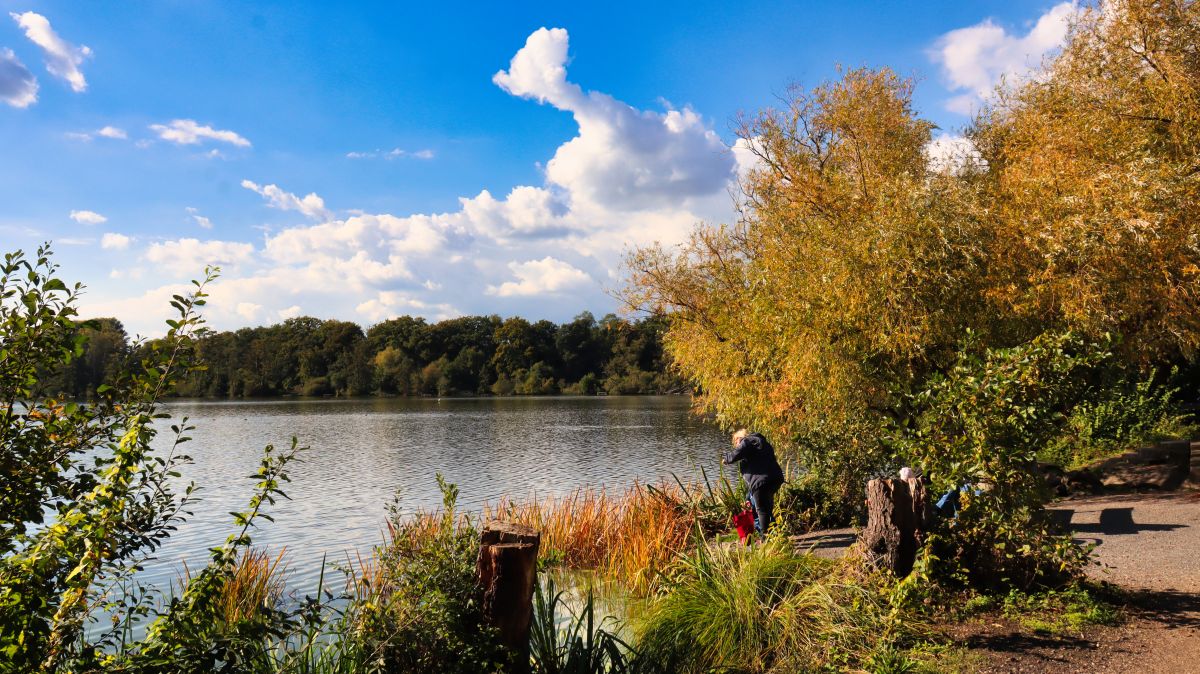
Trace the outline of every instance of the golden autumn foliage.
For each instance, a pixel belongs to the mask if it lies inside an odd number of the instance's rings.
[[[967,131],[979,153],[953,170],[932,166],[925,151],[934,126],[912,110],[912,83],[887,70],[855,69],[810,91],[792,88],[782,109],[764,111],[742,123],[741,141],[759,161],[745,179],[738,223],[698,227],[679,250],[657,246],[637,250],[627,259],[630,275],[625,297],[631,305],[671,315],[667,344],[682,372],[702,391],[697,403],[725,425],[749,425],[774,434],[784,446],[804,446],[803,460],[843,470],[887,453],[876,441],[884,425],[905,419],[907,394],[950,366],[968,330],[973,344],[996,348],[1018,345],[1046,332],[1070,330],[1093,338],[1116,334],[1124,361],[1145,367],[1193,356],[1200,341],[1200,191],[1200,3],[1117,0],[1081,12],[1060,55],[1033,77],[1004,86]]]
[[[1124,353],[1141,365],[1180,355],[1191,357],[1200,343],[1200,198],[1200,3],[1181,0],[1118,0],[1082,11],[1065,48],[1039,79],[999,92],[996,102],[979,117],[969,135],[988,164],[982,192],[997,235],[992,296],[1017,317],[1039,324],[1054,323],[1088,333],[1111,331],[1124,337]]]

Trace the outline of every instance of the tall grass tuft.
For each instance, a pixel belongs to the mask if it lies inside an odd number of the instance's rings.
[[[221,587],[215,602],[216,609],[226,624],[235,624],[241,621],[254,619],[266,608],[277,607],[284,593],[288,571],[286,565],[281,566],[286,552],[286,546],[273,559],[264,548],[246,548],[239,556],[230,575]],[[184,594],[192,580],[191,573],[186,564],[180,580],[180,593]]]
[[[626,672],[630,670],[629,659],[633,649],[609,629],[616,622],[610,617],[596,618],[595,596],[590,589],[579,612],[570,611],[564,598],[564,592],[558,591],[552,578],[548,577],[536,592],[530,646],[532,671],[538,674],[590,674],[608,672]]]
[[[855,566],[852,562],[826,560],[794,553],[784,540],[770,539],[766,544],[749,548],[703,544],[683,557],[669,570],[663,588],[636,621],[637,650],[662,670],[683,672],[734,671],[759,672],[784,672],[856,668],[917,627],[892,620],[886,581]]]

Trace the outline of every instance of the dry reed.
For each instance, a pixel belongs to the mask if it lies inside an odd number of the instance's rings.
[[[275,607],[284,593],[288,568],[280,566],[286,553],[286,546],[272,559],[264,548],[245,549],[239,556],[231,574],[221,589],[217,599],[218,610],[225,622],[230,624],[255,617],[263,607]],[[191,581],[190,569],[185,565],[179,580],[182,595]]]
[[[686,494],[678,486],[665,483],[653,488],[636,484],[615,495],[593,488],[580,488],[563,497],[521,502],[502,500],[494,506],[485,504],[482,515],[486,519],[502,519],[530,526],[542,533],[542,556],[567,568],[595,570],[604,577],[621,582],[637,595],[650,592],[660,571],[688,546],[696,524],[696,514]]]

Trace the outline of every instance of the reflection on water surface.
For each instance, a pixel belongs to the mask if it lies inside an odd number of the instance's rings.
[[[514,498],[562,494],[580,485],[623,487],[636,480],[649,483],[672,473],[691,475],[697,465],[713,468],[725,441],[716,429],[689,415],[686,396],[659,397],[301,400],[218,402],[174,402],[164,407],[175,419],[186,415],[196,427],[184,449],[195,461],[182,472],[201,487],[194,513],[160,552],[158,561],[149,565],[144,579],[162,587],[175,579],[181,559],[194,569],[206,563],[209,547],[221,543],[231,531],[229,511],[242,509],[251,492],[252,480],[243,479],[257,468],[263,446],[287,447],[293,434],[309,449],[290,469],[289,501],[281,501],[271,512],[277,519],[254,532],[255,545],[288,548],[293,587],[303,590],[315,587],[322,554],[337,562],[356,549],[365,552],[380,539],[385,508],[398,491],[405,510],[441,504],[434,476],[438,471],[460,487],[460,508],[474,509],[505,494]]]

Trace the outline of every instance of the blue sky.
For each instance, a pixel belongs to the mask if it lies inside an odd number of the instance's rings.
[[[622,253],[634,244],[678,242],[696,221],[729,218],[729,189],[751,164],[730,131],[736,114],[771,105],[791,82],[808,87],[834,76],[836,65],[888,66],[917,79],[916,106],[945,132],[944,147],[1002,74],[1021,75],[1059,44],[1073,5],[1053,2],[567,3],[368,3],[52,2],[0,0],[0,249],[26,248],[52,239],[66,278],[86,283],[85,314],[118,316],[134,333],[160,334],[168,297],[209,262],[222,264],[224,276],[214,287],[208,318],[219,329],[268,323],[303,314],[373,323],[403,313],[436,319],[477,312],[565,320],[586,309],[602,315],[616,307],[604,290],[620,286]]]

